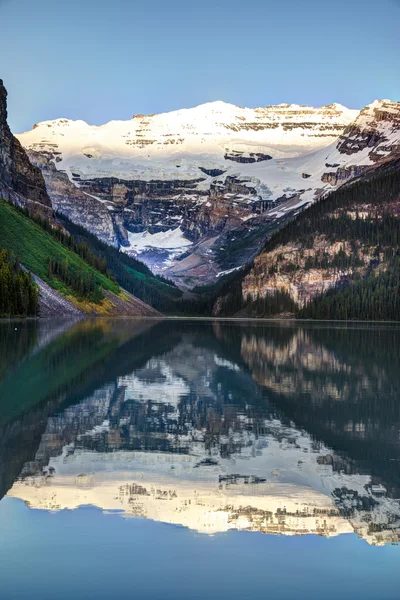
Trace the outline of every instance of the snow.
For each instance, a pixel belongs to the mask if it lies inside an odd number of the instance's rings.
[[[338,134],[337,127],[343,128],[355,119],[359,112],[336,105],[318,108],[294,105],[283,105],[252,109],[239,107],[222,102],[212,102],[190,109],[185,109],[157,115],[135,117],[127,121],[113,121],[101,126],[91,126],[84,122],[61,119],[39,123],[31,130],[17,136],[25,147],[40,151],[44,150],[61,152],[61,161],[55,164],[57,169],[65,171],[72,181],[72,173],[78,173],[82,178],[111,176],[128,179],[189,179],[203,177],[206,182],[211,179],[200,171],[198,167],[221,168],[233,174],[241,171],[244,165],[223,159],[226,152],[237,150],[245,153],[258,152],[271,155],[275,158],[286,158],[302,155],[319,148],[336,139]],[[306,121],[306,127],[295,127]]]
[[[223,271],[217,273],[217,277],[219,278],[220,277],[231,273],[241,268],[241,266],[237,267]]]
[[[147,231],[136,233],[128,232],[128,237],[130,245],[125,251],[133,250],[138,254],[150,248],[156,248],[170,250],[182,250],[192,245],[192,242],[186,238],[180,227],[178,228],[152,234]]]
[[[94,126],[82,121],[60,119],[39,123],[30,131],[16,135],[24,147],[37,151],[59,153],[55,168],[66,173],[74,185],[80,186],[73,174],[77,174],[82,181],[95,178],[113,177],[124,180],[157,181],[196,181],[194,188],[168,198],[177,203],[184,199],[208,205],[209,197],[198,192],[208,192],[211,184],[218,184],[223,189],[226,177],[238,177],[243,185],[255,189],[257,196],[231,198],[226,194],[227,200],[251,203],[256,198],[273,202],[291,198],[297,202],[286,209],[296,210],[315,199],[317,193],[330,192],[334,187],[321,179],[324,174],[341,168],[372,165],[371,150],[382,156],[389,155],[391,145],[400,145],[400,103],[383,100],[377,100],[360,111],[349,109],[336,103],[317,108],[290,104],[253,108],[239,107],[219,101],[157,115],[137,115],[126,121],[112,121],[100,126]],[[137,254],[156,249],[164,250],[171,260],[192,244],[178,227],[164,232],[128,233],[130,247],[123,250]],[[237,152],[247,157],[252,153],[268,154],[273,159],[252,163],[239,163],[225,158],[226,154]],[[358,143],[363,140],[363,133],[374,131],[384,140],[374,148],[367,147],[357,151]],[[354,152],[350,154],[340,152],[343,141],[340,136],[350,126],[355,125],[351,139],[347,130],[346,140],[354,143]],[[282,218],[288,212],[281,206],[277,206],[267,214],[276,218]],[[221,170],[224,174],[217,177],[206,175],[200,168]],[[91,196],[104,204],[111,213],[115,208],[109,201]],[[243,221],[250,219],[254,215],[245,215]],[[160,268],[164,269],[167,265],[164,259]],[[376,119],[385,112],[384,118]]]
[[[167,404],[171,406],[177,407],[182,398],[186,396],[190,393],[190,389],[183,378],[174,374],[170,367],[165,361],[153,359],[145,365],[145,370],[153,374],[155,370],[160,373],[157,379],[147,377],[144,375],[139,377],[135,374],[121,377],[118,380],[118,386],[125,387],[125,401],[133,400],[140,402],[146,402],[150,401],[157,404]]]

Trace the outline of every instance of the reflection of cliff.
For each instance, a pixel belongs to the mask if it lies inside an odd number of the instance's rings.
[[[25,499],[31,506],[53,510],[86,504],[186,526],[208,533],[236,528],[269,533],[334,535],[353,530],[373,544],[400,539],[400,510],[390,469],[380,480],[373,472],[387,460],[386,447],[390,447],[394,457],[393,434],[381,454],[379,441],[374,442],[373,427],[378,433],[377,440],[384,435],[385,417],[377,418],[374,401],[377,388],[384,391],[392,376],[386,364],[369,365],[367,355],[353,355],[347,339],[343,337],[348,354],[343,354],[338,336],[291,327],[246,327],[228,324],[161,322],[110,353],[103,366],[107,375],[97,379],[97,385],[82,399],[75,396],[75,402],[48,417],[34,456],[24,464],[10,494]],[[376,461],[359,461],[348,442],[352,440],[357,449],[364,440],[375,443]],[[366,438],[342,427],[342,422],[361,423],[360,414],[369,418]]]
[[[345,453],[346,471],[371,473],[378,481],[383,481],[390,494],[399,497],[400,493],[400,478],[397,466],[400,452],[400,376],[398,372],[400,353],[398,331],[392,328],[347,328],[339,325],[335,328],[313,327],[293,327],[281,336],[279,327],[271,328],[267,337],[257,330],[243,334],[241,355],[251,370],[253,378],[261,385],[270,401],[288,418],[339,453]]]

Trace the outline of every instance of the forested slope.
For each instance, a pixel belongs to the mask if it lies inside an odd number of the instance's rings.
[[[332,193],[309,208],[271,237],[248,271],[240,275],[223,289],[214,307],[214,315],[236,314],[240,312],[255,316],[271,316],[282,313],[305,318],[338,319],[361,319],[400,320],[399,286],[400,282],[400,160],[385,163],[377,169]]]
[[[86,245],[76,243],[71,237],[38,216],[31,218],[26,209],[22,209],[0,199],[0,249],[6,250],[8,256],[19,263],[71,302],[83,313],[96,314],[126,314],[130,315],[157,314],[152,309],[124,292],[110,273],[105,262],[99,261]],[[20,315],[21,311],[13,309],[7,315]],[[26,311],[22,314],[32,314],[32,311]]]

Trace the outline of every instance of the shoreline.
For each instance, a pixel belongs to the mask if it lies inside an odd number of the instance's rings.
[[[73,317],[69,316],[33,317],[0,317],[0,323],[13,322],[23,323],[28,322],[44,322],[69,321],[74,322],[92,320],[127,320],[172,321],[200,321],[241,323],[245,322],[252,323],[274,323],[307,324],[317,324],[321,323],[330,324],[341,324],[350,325],[354,324],[395,325],[400,325],[400,320],[393,321],[383,320],[344,320],[314,319],[281,318],[229,317],[195,316],[172,316],[168,315],[152,316],[139,315],[135,316],[125,315],[83,315]]]

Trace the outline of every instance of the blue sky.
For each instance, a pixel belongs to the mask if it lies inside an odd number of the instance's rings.
[[[9,92],[9,123],[15,133],[30,129],[35,122],[61,117],[85,120],[96,125],[114,119],[126,119],[137,113],[153,113],[194,106],[207,101],[222,100],[244,106],[255,106],[286,102],[319,105],[337,101],[351,108],[359,108],[377,98],[400,100],[400,0],[285,0],[96,0],[0,0],[1,45],[0,58],[0,74]]]
[[[92,506],[52,513],[44,510],[32,510],[16,499],[5,497],[0,503],[0,525],[1,597],[16,600],[66,600],[88,598],[99,600],[122,598],[193,600],[251,599],[308,600],[357,600],[398,600],[400,547],[396,546],[373,547],[355,535],[342,535],[328,539],[314,535],[296,536],[281,536],[235,531],[214,536],[202,535],[188,529],[143,519],[125,519],[115,514],[105,514]]]

